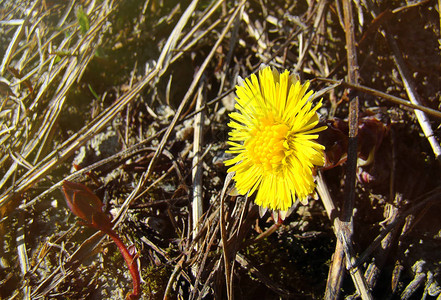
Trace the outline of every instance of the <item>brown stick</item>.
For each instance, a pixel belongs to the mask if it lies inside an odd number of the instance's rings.
[[[344,256],[343,246],[341,242],[337,238],[337,241],[334,254],[332,255],[330,268],[329,268],[325,294],[324,299],[339,299],[340,290],[341,290],[343,276]]]
[[[441,112],[437,110],[419,104],[415,104],[409,101],[380,91],[363,85],[355,84],[346,82],[342,80],[336,80],[325,78],[318,78],[316,79],[322,81],[334,84],[329,87],[324,89],[326,93],[328,88],[334,88],[339,85],[371,95],[382,98],[388,101],[407,107],[411,109],[417,109],[422,111],[432,116],[437,118],[441,118]],[[323,91],[319,91],[317,94],[321,93]]]
[[[349,269],[353,259],[350,255],[350,248],[352,243],[353,223],[353,213],[355,194],[355,180],[357,161],[358,112],[358,97],[356,96],[350,99],[349,108],[349,130],[348,157],[346,169],[346,179],[344,191],[344,202],[340,217],[341,223],[336,229],[338,238],[332,264],[328,275],[327,286],[325,294],[325,299],[336,299],[341,287],[345,261],[342,259],[346,253],[346,264]],[[348,79],[349,83],[357,83],[359,77],[356,50],[355,46],[356,44],[354,32],[354,24],[352,16],[352,5],[351,0],[343,0],[343,7],[347,51],[348,73]],[[362,299],[370,299],[372,298],[368,290],[365,280],[358,269],[356,273],[350,273],[355,286]]]
[[[320,172],[318,172],[317,181],[317,191],[322,201],[329,218],[329,219],[333,221],[333,225],[334,232],[338,238],[335,252],[333,257],[333,261],[329,271],[325,296],[325,299],[338,299],[339,297],[340,288],[335,288],[341,286],[343,274],[336,272],[341,269],[343,273],[343,267],[339,268],[340,266],[344,266],[344,258],[346,255],[346,263],[348,267],[354,264],[354,257],[353,250],[347,239],[348,234],[344,234],[348,227],[343,226],[344,222],[340,221],[340,219],[335,217],[336,208],[328,190],[327,186]],[[355,286],[362,299],[372,299],[365,280],[361,271],[359,268],[352,268],[350,273]]]

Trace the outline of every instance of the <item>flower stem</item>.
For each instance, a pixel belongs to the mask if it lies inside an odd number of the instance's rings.
[[[130,254],[127,248],[124,244],[119,237],[116,232],[110,229],[105,231],[112,239],[115,243],[119,249],[129,269],[133,282],[133,289],[132,293],[128,294],[126,299],[139,299],[140,293],[140,278],[139,271],[137,263],[136,258]]]

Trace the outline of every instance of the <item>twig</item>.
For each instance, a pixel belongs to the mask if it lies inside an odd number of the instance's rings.
[[[344,265],[345,261],[343,259],[346,254],[346,263],[349,267],[353,265],[355,261],[352,247],[347,238],[348,235],[343,232],[348,229],[345,226],[344,222],[340,221],[336,216],[337,211],[329,192],[326,184],[322,176],[321,172],[318,172],[317,181],[317,191],[322,201],[329,218],[329,219],[333,221],[333,228],[337,238],[336,250],[333,259],[338,264]],[[371,295],[368,287],[361,271],[358,267],[350,269],[350,274],[357,290],[363,299],[373,299]],[[340,289],[336,289],[336,286],[330,284],[341,284],[342,279],[342,275],[336,271],[332,271],[332,266],[329,272],[325,299],[338,299]]]
[[[211,3],[212,6],[207,13],[206,12],[200,20],[199,20],[197,24],[193,26],[189,32],[185,35],[179,43],[177,48],[184,48],[185,45],[191,37],[193,41],[195,37],[195,32],[197,32],[203,24],[205,22],[214,14],[219,7],[225,0],[219,0],[215,3]]]
[[[419,104],[415,104],[411,102],[401,98],[391,95],[382,92],[372,88],[357,84],[346,82],[342,80],[339,81],[326,78],[317,78],[317,80],[328,82],[333,84],[332,88],[333,88],[339,85],[366,93],[372,95],[376,97],[380,97],[388,101],[401,105],[414,109],[420,110],[428,114],[441,119],[441,112]]]
[[[214,243],[216,238],[218,238],[217,234],[220,228],[219,223],[217,223],[212,231],[211,236],[206,246],[205,252],[202,259],[201,263],[199,264],[199,268],[197,273],[195,282],[194,286],[197,287],[199,283],[201,278],[201,274],[205,269],[206,264],[207,260],[208,257],[211,252],[210,250]],[[196,288],[191,292],[189,300],[190,299],[194,299],[196,294],[197,289]],[[221,259],[217,260],[221,262]],[[199,293],[199,297],[201,294],[203,293]],[[217,214],[216,212],[213,214]]]
[[[280,228],[281,224],[277,223],[274,224],[266,230],[258,235],[258,236],[253,239],[255,240],[250,241],[250,244],[256,242],[257,242],[266,238],[269,237],[269,236]]]
[[[39,1],[35,1],[32,6],[27,12],[28,14],[25,19],[20,21],[18,24],[13,24],[19,26],[16,31],[10,43],[9,44],[5,54],[4,54],[2,62],[0,69],[0,75],[3,75],[6,68],[12,58],[13,54],[13,53],[18,45],[19,45],[20,39],[23,34],[25,30],[25,25],[28,25],[30,17],[31,17],[36,6],[38,5]]]
[[[195,238],[198,232],[198,228],[200,219],[203,213],[202,198],[202,173],[203,169],[202,165],[201,156],[202,155],[201,150],[203,142],[203,138],[204,110],[202,110],[199,114],[195,115],[194,120],[194,134],[193,149],[192,176],[193,185],[192,208],[193,234],[193,238]],[[204,84],[202,83],[199,88],[197,94],[197,100],[195,109],[200,109],[202,105],[204,98],[203,92],[204,90]]]
[[[416,88],[409,71],[404,62],[403,57],[395,39],[385,30],[384,34],[393,52],[393,56],[407,93],[409,98],[412,103],[417,105],[421,105],[420,97],[416,91]],[[426,114],[423,111],[415,110],[415,114],[421,127],[423,132],[430,144],[437,160],[441,164],[441,147],[435,136]]]
[[[353,257],[350,252],[352,243],[353,223],[353,211],[355,195],[355,178],[357,162],[357,147],[358,125],[358,95],[350,99],[349,108],[349,129],[348,152],[348,158],[346,168],[346,179],[344,187],[344,202],[340,217],[341,219],[341,225],[336,228],[338,238],[334,258],[337,258],[331,267],[329,272],[328,283],[333,278],[340,278],[343,273],[343,267],[342,252],[344,249],[346,256],[346,264],[349,269],[351,267]],[[356,50],[355,45],[354,24],[352,16],[352,5],[351,0],[344,0],[343,4],[344,20],[346,39],[348,70],[348,81],[351,83],[357,83],[359,78]],[[367,285],[361,272],[357,269],[355,273],[350,273],[355,286],[362,299],[372,299],[368,289]],[[325,299],[335,299],[341,286],[333,286],[327,285]],[[337,280],[336,283],[341,284],[342,280]],[[339,243],[343,244],[340,247]]]
[[[176,265],[170,277],[165,290],[163,299],[166,300],[168,299],[168,295],[170,294],[172,287],[174,281],[182,269],[182,264],[184,263],[185,259],[184,255]]]
[[[224,186],[222,190],[220,199],[221,203],[220,212],[220,223],[221,235],[223,254],[225,271],[225,275],[227,291],[227,296],[229,300],[233,300],[232,286],[232,282],[230,276],[231,276],[230,269],[230,261],[229,252],[227,246],[227,241],[228,239],[226,230],[225,217],[225,210],[224,205],[227,189],[235,173],[228,173],[224,183]]]
[[[19,221],[19,227],[17,231],[17,235],[16,239],[17,245],[17,251],[19,259],[21,272],[24,277],[30,269],[29,263],[26,246],[25,225],[24,219],[24,215],[22,214],[18,217]],[[23,288],[23,299],[27,300],[30,299],[30,294],[31,290],[30,286],[26,282],[26,280],[23,280],[24,283]]]
[[[344,257],[344,253],[343,244],[337,238],[337,242],[335,248],[334,254],[332,255],[331,264],[328,272],[328,276],[326,284],[326,288],[325,292],[324,299],[339,299],[343,279],[343,275]]]
[[[304,48],[303,49],[299,49],[299,58],[294,70],[294,72],[298,72],[302,66],[308,52],[317,33],[317,30],[319,27],[324,15],[325,15],[326,9],[328,4],[328,0],[321,0],[318,5],[318,9],[317,15],[307,42]]]

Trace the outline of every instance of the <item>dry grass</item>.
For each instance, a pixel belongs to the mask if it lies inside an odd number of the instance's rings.
[[[60,189],[63,179],[87,183],[103,200],[116,228],[129,244],[133,243],[139,254],[144,299],[174,298],[189,299],[321,298],[358,297],[365,299],[438,297],[440,293],[440,183],[439,110],[441,93],[440,24],[439,2],[429,1],[408,5],[403,1],[376,3],[369,1],[183,1],[64,1],[2,1],[0,10],[0,52],[2,56],[0,74],[0,256],[0,298],[121,299],[130,288],[128,274],[114,246],[100,234],[76,224],[64,202]],[[228,112],[232,110],[233,93],[238,75],[245,77],[257,70],[262,63],[299,72],[302,79],[308,79],[324,99],[322,119],[330,128],[320,137],[327,147],[329,165],[318,173],[318,193],[306,207],[297,203],[282,224],[275,213],[261,216],[250,198],[234,195],[233,185],[225,167]],[[365,165],[356,159],[370,156],[375,158]],[[71,171],[73,160],[82,166],[81,171]]]

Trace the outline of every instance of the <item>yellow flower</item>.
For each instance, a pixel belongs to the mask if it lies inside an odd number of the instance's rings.
[[[296,198],[303,203],[307,203],[307,198],[313,191],[315,187],[313,175],[313,168],[324,164],[323,146],[315,141],[318,136],[318,132],[324,130],[326,126],[315,128],[318,123],[317,109],[321,107],[321,100],[314,108],[310,101],[313,91],[306,93],[309,86],[309,81],[302,85],[287,69],[281,74],[269,67],[259,70],[258,77],[254,74],[245,80],[242,86],[236,86],[236,103],[235,107],[238,111],[230,114],[231,120],[228,125],[232,128],[228,142],[230,148],[227,152],[237,155],[224,163],[228,166],[234,165],[227,172],[235,172],[234,179],[239,193],[243,195],[247,193],[251,195],[256,191],[255,203],[264,208],[285,211],[291,207]]]

